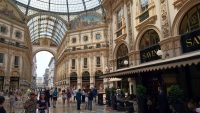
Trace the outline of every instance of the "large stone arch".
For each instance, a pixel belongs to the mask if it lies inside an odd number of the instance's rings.
[[[34,47],[33,45],[32,58],[37,54],[35,53],[37,53],[41,51],[47,51],[51,53],[55,58],[55,62],[57,58],[57,48],[49,47]]]
[[[150,24],[152,25],[147,25],[142,28],[142,29],[138,34],[136,38],[135,44],[134,45],[135,51],[139,51],[140,41],[144,33],[149,30],[152,29],[156,31],[160,39],[160,42],[162,40],[162,36],[160,31],[159,28],[154,25]]]
[[[112,59],[116,59],[118,49],[121,44],[125,44],[127,46],[128,50],[128,53],[130,51],[129,48],[128,43],[125,41],[122,40],[118,43],[117,43],[115,47],[113,52],[114,58]]]
[[[180,9],[176,15],[172,24],[172,36],[178,36],[179,34],[179,27],[182,20],[184,16],[191,8],[200,3],[200,1],[198,0],[190,0],[184,4]]]

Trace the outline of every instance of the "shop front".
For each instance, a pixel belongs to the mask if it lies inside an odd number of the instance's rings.
[[[13,89],[18,89],[19,87],[19,77],[10,77],[10,88]]]
[[[4,84],[4,76],[5,76],[3,71],[1,69],[0,71],[0,91],[3,90],[4,86],[3,88]]]
[[[75,88],[77,88],[77,73],[76,72],[72,72],[70,75],[70,87]]]
[[[87,71],[86,71],[82,73],[82,88],[85,89],[90,89],[90,73]]]
[[[104,74],[103,73],[101,70],[99,70],[95,72],[95,85],[97,89],[101,92],[103,92],[104,87],[103,82],[103,78],[100,78],[100,76]]]

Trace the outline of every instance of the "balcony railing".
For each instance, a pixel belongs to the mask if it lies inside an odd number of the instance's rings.
[[[6,42],[4,38],[0,38],[0,43],[1,43],[13,46],[24,49],[29,49],[29,48],[23,45],[18,44],[20,43],[15,43],[7,41]]]

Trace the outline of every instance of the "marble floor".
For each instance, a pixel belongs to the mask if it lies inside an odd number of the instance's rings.
[[[65,106],[62,105],[62,101],[61,98],[58,98],[57,104],[56,108],[51,107],[53,106],[50,107],[50,112],[48,113],[123,113],[125,112],[121,112],[114,110],[109,109],[111,108],[106,107],[106,105],[98,105],[95,103],[93,103],[93,110],[89,110],[85,109],[85,103],[81,104],[81,110],[77,110],[77,106],[76,103],[71,103],[70,106],[65,105]],[[21,101],[17,101],[16,106],[15,113],[24,113],[23,105]],[[10,98],[6,97],[6,103],[5,101],[4,106],[5,108],[7,113],[10,113],[10,109],[8,108],[10,108],[9,99]],[[38,110],[37,113],[39,113]]]

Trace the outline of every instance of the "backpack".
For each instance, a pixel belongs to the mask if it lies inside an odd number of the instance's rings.
[[[53,95],[56,96],[57,96],[57,93],[59,93],[55,90],[54,89]]]

